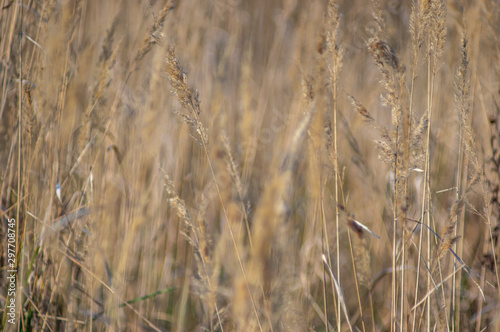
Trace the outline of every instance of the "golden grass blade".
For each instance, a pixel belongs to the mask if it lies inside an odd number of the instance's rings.
[[[344,297],[337,280],[335,277],[331,268],[329,265],[325,255],[322,255],[322,259],[334,283],[337,294],[339,296],[341,305],[347,322],[349,327],[350,331],[353,331],[347,311],[345,304]]]

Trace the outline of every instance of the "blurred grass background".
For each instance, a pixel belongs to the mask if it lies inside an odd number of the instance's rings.
[[[461,121],[455,109],[455,74],[461,62],[461,34],[466,31],[469,52],[470,118],[482,178],[467,192],[463,212],[458,215],[456,253],[476,274],[452,269],[458,260],[448,252],[442,260],[444,310],[427,293],[427,284],[414,285],[417,275],[426,280],[431,273],[421,266],[440,244],[435,237],[426,238],[418,232],[408,242],[408,261],[398,262],[410,277],[407,286],[391,283],[393,248],[393,198],[390,167],[381,161],[373,140],[379,139],[377,131],[366,125],[350,103],[350,94],[362,103],[379,124],[391,127],[391,110],[381,102],[380,75],[366,44],[377,25],[372,4],[362,1],[339,1],[331,8],[326,1],[249,1],[227,0],[199,1],[1,1],[1,40],[0,177],[3,218],[16,218],[18,228],[17,330],[77,330],[246,331],[255,330],[302,331],[350,330],[379,331],[398,329],[425,330],[428,326],[442,330],[499,330],[498,315],[499,154],[498,120],[500,97],[499,3],[494,1],[447,1],[444,50],[434,80],[429,149],[430,206],[423,207],[432,218],[431,228],[440,235],[457,195],[461,173],[467,184],[469,167],[461,153]],[[417,120],[428,112],[429,80],[425,55],[421,55],[422,63],[411,73],[412,42],[409,30],[412,7],[421,8],[428,2],[380,1],[388,40],[407,70],[408,82],[414,72],[413,112]],[[407,217],[421,222],[423,174],[414,171],[408,175]],[[200,110],[184,109],[175,85],[182,81],[199,94]],[[7,246],[1,245],[0,308],[7,303]],[[362,223],[380,236],[380,240],[361,230],[360,238],[348,227],[350,218]],[[186,74],[175,82],[165,65],[175,57]],[[324,39],[333,7],[337,26],[334,44]],[[398,294],[398,324],[394,325],[390,292]],[[331,267],[344,295],[341,303],[327,266]],[[2,328],[13,330],[3,310]],[[445,278],[450,274],[462,276],[456,284]],[[1,224],[2,245],[7,236],[6,224]],[[431,249],[417,247],[421,236]],[[447,313],[446,324],[439,317],[440,309]],[[206,142],[199,134],[201,125],[206,131]],[[323,43],[335,46],[324,52]],[[344,302],[347,316],[338,306]]]

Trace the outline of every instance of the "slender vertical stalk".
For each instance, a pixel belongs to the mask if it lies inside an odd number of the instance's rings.
[[[406,228],[403,227],[402,245],[402,249],[401,272],[401,300],[400,307],[401,305],[400,312],[400,330],[401,332],[406,331],[405,316],[405,311],[406,313],[405,306],[405,294],[406,296],[405,287],[405,278],[406,274],[405,274],[406,252]]]
[[[337,274],[338,278],[339,286],[341,285],[340,262],[340,245],[339,240],[340,236],[339,227],[339,215],[338,204],[339,194],[338,185],[339,181],[338,170],[338,164],[337,141],[337,95],[336,82],[334,78],[333,97],[333,108],[334,114],[333,119],[334,141],[334,159],[335,193],[335,220],[336,234],[337,260]],[[340,318],[341,312],[341,307],[340,298],[339,296],[337,306],[337,314],[339,318],[337,327],[339,332],[341,330],[341,322]]]
[[[396,331],[397,307],[397,280],[396,276],[397,246],[397,238],[396,234],[397,230],[397,219],[398,215],[397,208],[397,190],[396,179],[397,175],[394,173],[393,194],[393,221],[392,244],[392,284],[391,289],[392,295],[392,299],[391,312],[392,310],[391,319],[391,331]],[[395,173],[397,166],[397,156],[395,156],[394,159],[395,164],[394,169]],[[396,144],[396,151],[397,149],[397,143]],[[395,140],[397,141],[397,136]]]
[[[23,75],[22,47],[23,17],[23,7],[18,4],[20,12],[20,28],[21,32],[19,36],[19,96],[18,119],[19,123],[18,130],[18,152],[17,175],[18,173],[17,182],[17,195],[16,218],[15,248],[17,251],[16,255],[17,257],[16,268],[17,270],[16,283],[21,283],[23,279],[19,277],[22,276],[22,265],[19,264],[19,259],[25,257],[20,255],[21,249],[19,246],[19,235],[20,213],[22,196],[21,179],[22,175],[21,168],[22,146],[23,146],[22,135],[23,126],[22,117],[23,83]],[[18,303],[17,308],[16,317],[21,317],[21,293],[18,289],[16,302]],[[19,323],[22,322],[22,317]]]
[[[321,191],[320,194],[320,203],[321,205],[320,210],[322,225],[322,234],[321,238],[323,243],[322,244],[323,255],[325,255],[325,251],[328,258],[329,263],[331,266],[331,259],[329,247],[329,243],[327,227],[325,217],[324,211],[323,196],[323,189],[321,183],[319,186]],[[323,275],[324,279],[323,284],[324,309],[325,317],[325,327],[328,332],[328,327],[329,323],[328,318],[328,298],[326,294],[326,271],[327,270],[323,269]],[[332,291],[334,299],[333,300],[335,304],[335,292],[332,284]],[[337,321],[340,321],[340,315],[337,315]],[[319,178],[320,182],[321,182],[321,175]]]
[[[431,57],[429,57],[428,64],[428,93],[427,106],[429,123],[427,133],[426,163],[425,170],[424,198],[426,203],[423,205],[422,216],[422,220],[424,220],[424,206],[428,207],[427,208],[426,218],[427,222],[427,262],[430,267],[431,261],[431,239],[432,234],[431,233],[430,204],[431,200],[430,179],[430,142],[431,134],[433,94],[434,76],[431,69]],[[427,330],[430,331],[431,327],[431,297],[428,296],[426,310],[427,308]],[[427,293],[432,289],[432,276],[428,274],[427,283]]]
[[[463,171],[466,164],[465,158],[466,159],[463,149],[463,142],[462,137],[463,133],[462,118],[461,119],[462,113],[459,116],[459,149],[457,163],[457,168],[456,181],[457,185],[456,196],[457,201],[464,192],[464,185],[467,175]],[[460,313],[460,296],[461,272],[458,272],[458,284],[456,273],[457,268],[455,263],[453,267],[454,272],[452,282],[452,310],[455,314],[452,320],[452,331],[455,331],[455,322],[457,322],[457,327],[459,327]],[[465,211],[462,210],[459,217],[459,226],[460,230],[459,233],[463,234],[464,224]],[[455,227],[455,236],[457,236],[459,231]],[[462,256],[461,252],[458,250],[458,255]]]
[[[365,332],[366,331],[365,326],[363,314],[362,306],[359,289],[359,284],[355,262],[351,232],[350,228],[349,230],[348,228],[348,236],[351,259],[353,266],[353,275],[355,283],[356,288],[356,292],[358,303],[360,314],[361,323],[363,332]]]

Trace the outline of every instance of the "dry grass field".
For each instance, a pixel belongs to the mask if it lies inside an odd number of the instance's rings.
[[[493,0],[323,0],[97,1],[0,1],[0,194],[1,200],[0,255],[0,330],[16,331],[500,331],[500,2]]]

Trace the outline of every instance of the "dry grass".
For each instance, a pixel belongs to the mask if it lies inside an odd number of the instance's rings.
[[[0,291],[3,330],[288,331],[500,331],[499,291],[500,175],[500,6],[494,1],[362,1],[188,1],[119,2],[115,1],[2,1],[1,8],[0,196],[2,209]],[[8,322],[8,220],[16,219],[16,327]]]

